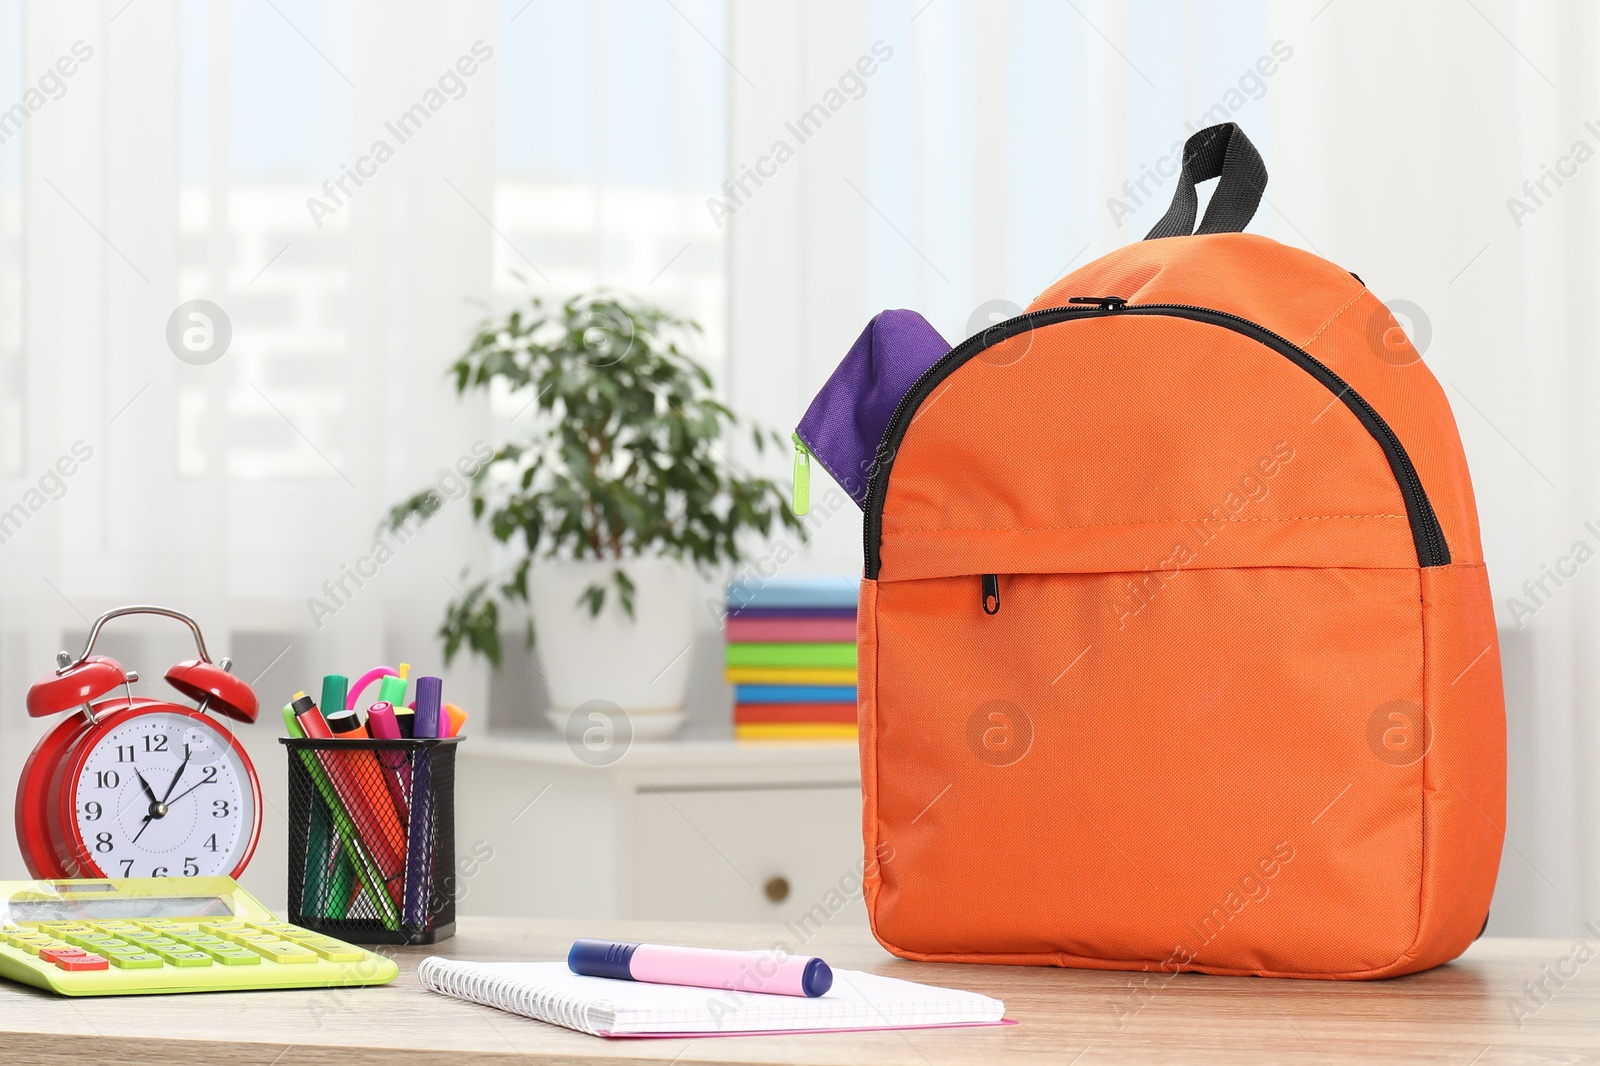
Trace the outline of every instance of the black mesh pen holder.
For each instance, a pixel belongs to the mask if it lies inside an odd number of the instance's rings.
[[[395,740],[279,738],[288,750],[288,894],[290,923],[356,943],[420,944],[441,941],[454,933],[456,892],[454,824],[455,753],[461,738]]]

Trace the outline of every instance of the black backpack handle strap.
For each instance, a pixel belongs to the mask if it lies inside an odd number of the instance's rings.
[[[1185,142],[1179,182],[1168,210],[1146,236],[1146,240],[1195,234],[1242,232],[1257,210],[1268,180],[1266,168],[1259,153],[1236,123],[1227,122],[1200,130]],[[1213,178],[1220,179],[1198,229],[1194,228],[1198,205],[1197,184]]]

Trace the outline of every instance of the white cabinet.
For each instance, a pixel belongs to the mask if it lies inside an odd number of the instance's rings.
[[[750,745],[727,741],[638,743],[612,765],[589,766],[560,741],[520,741],[472,737],[458,749],[456,821],[460,914],[763,922],[791,925],[803,939],[827,923],[864,924],[858,757],[854,744]]]

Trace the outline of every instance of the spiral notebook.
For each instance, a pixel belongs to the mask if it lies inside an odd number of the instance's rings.
[[[423,986],[433,991],[601,1037],[633,1037],[813,1032],[1003,1024],[1004,1003],[976,993],[919,984],[857,971],[834,969],[834,985],[825,996],[811,998],[729,991],[606,979],[573,974],[564,962],[476,963],[428,957],[417,970]]]

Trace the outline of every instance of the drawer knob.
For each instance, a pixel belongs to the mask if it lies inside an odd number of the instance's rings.
[[[767,881],[764,886],[764,893],[769,900],[774,903],[780,903],[786,900],[790,893],[790,885],[787,879],[781,876],[774,876]]]

